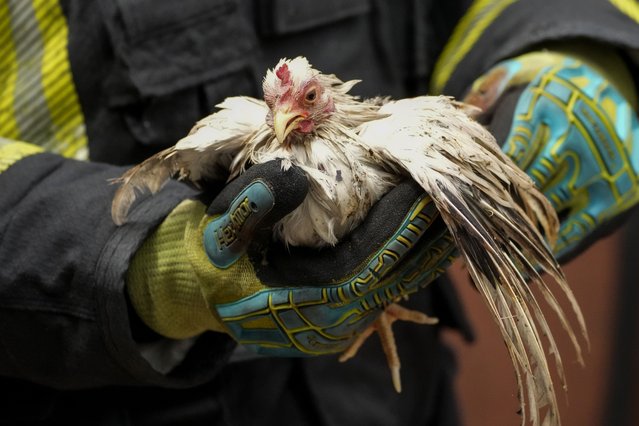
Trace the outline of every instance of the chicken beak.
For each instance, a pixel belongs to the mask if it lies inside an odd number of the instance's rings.
[[[276,110],[273,115],[273,126],[276,137],[279,142],[283,144],[287,137],[290,133],[296,126],[298,122],[304,119],[302,115],[296,112],[292,112],[288,109],[284,110]]]

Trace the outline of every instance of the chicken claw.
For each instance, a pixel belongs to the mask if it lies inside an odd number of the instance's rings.
[[[339,362],[344,362],[354,357],[357,353],[359,349],[372,333],[377,331],[390,369],[393,385],[397,392],[401,394],[401,386],[400,369],[401,365],[393,332],[391,327],[394,322],[398,320],[406,321],[421,324],[428,324],[433,325],[438,323],[438,318],[431,317],[421,312],[405,308],[395,303],[388,306],[379,316],[377,320],[367,327],[355,340],[348,349],[343,352],[339,358]]]

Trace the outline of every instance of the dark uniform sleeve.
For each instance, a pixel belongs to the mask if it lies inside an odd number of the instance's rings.
[[[167,375],[156,372],[143,358],[131,330],[137,319],[127,306],[124,278],[130,258],[143,240],[180,200],[193,195],[193,191],[184,185],[172,182],[156,196],[146,198],[134,206],[128,223],[121,227],[115,226],[110,216],[110,206],[115,187],[107,181],[122,174],[124,168],[107,165],[70,160],[53,154],[41,153],[22,158],[0,174],[0,294],[0,375],[23,379],[52,387],[69,389],[117,384],[154,384],[164,386],[191,386],[211,379],[231,347],[230,339],[224,335],[212,333],[201,336],[182,363]]]
[[[622,50],[639,48],[639,6],[634,2],[611,0],[559,0],[550,2],[545,0],[497,0],[493,1],[475,1],[458,24],[438,60],[431,79],[431,92],[461,97],[475,79],[499,61],[530,50],[549,42],[582,38],[612,45]]]

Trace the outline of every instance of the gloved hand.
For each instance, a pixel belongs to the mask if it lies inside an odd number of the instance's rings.
[[[487,123],[507,154],[534,179],[537,185],[549,199],[558,213],[561,223],[559,238],[553,252],[563,261],[578,254],[603,233],[610,232],[614,221],[639,201],[639,123],[631,105],[619,90],[630,99],[634,99],[634,88],[629,77],[616,67],[624,67],[613,58],[605,61],[608,71],[597,67],[598,60],[585,59],[587,63],[560,53],[538,52],[523,55],[500,63],[475,82],[465,101],[484,109],[480,119]]]
[[[432,202],[414,182],[408,181],[400,184],[381,199],[371,210],[365,222],[336,246],[319,250],[285,246],[270,242],[271,226],[298,205],[307,193],[307,179],[295,166],[283,174],[278,160],[254,166],[227,186],[208,207],[198,200],[187,200],[178,205],[135,255],[127,277],[127,286],[131,301],[141,319],[156,332],[167,337],[182,339],[210,330],[228,333],[238,342],[252,347],[260,353],[289,356],[312,355],[341,352],[379,315],[381,308],[429,283],[445,269],[452,257],[454,245]]]

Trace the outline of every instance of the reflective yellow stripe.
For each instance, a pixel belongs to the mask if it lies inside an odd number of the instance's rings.
[[[43,88],[55,134],[56,145],[52,149],[67,157],[85,157],[87,143],[86,134],[84,128],[84,119],[79,104],[71,74],[67,48],[68,42],[68,29],[64,15],[57,1],[47,0],[33,0],[33,5],[44,45],[44,53],[41,66]]]
[[[10,141],[0,138],[0,173],[3,172],[16,162],[23,158],[43,151],[43,149],[35,145],[16,141]]]
[[[455,28],[451,37],[446,45],[435,66],[431,82],[431,90],[432,94],[440,94],[458,65],[472,48],[479,38],[495,19],[509,6],[518,0],[476,0],[462,18]]]
[[[10,20],[8,5],[5,1],[0,1],[0,71],[0,91],[0,136],[12,139],[18,138],[19,133],[13,110],[13,103],[15,92],[15,86],[17,75],[17,64],[12,34],[9,24]]]
[[[639,1],[633,0],[609,0],[611,4],[612,4],[616,7],[623,13],[632,19],[639,23]]]
[[[68,55],[68,29],[62,9],[56,0],[1,0],[0,8],[0,137],[25,140],[41,146],[47,150],[80,159],[87,159],[87,140],[83,116],[73,82]]]

